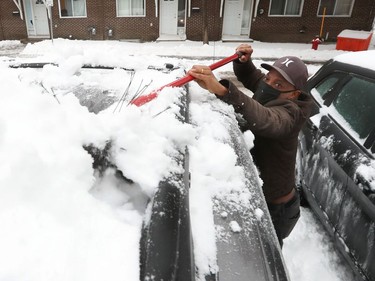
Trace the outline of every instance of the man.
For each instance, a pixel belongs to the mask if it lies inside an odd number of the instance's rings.
[[[309,95],[303,92],[308,78],[307,66],[298,58],[290,56],[278,59],[273,65],[261,64],[269,73],[265,74],[255,67],[251,60],[253,50],[251,46],[243,43],[235,50],[241,54],[238,60],[233,62],[234,73],[239,81],[247,88],[254,92],[253,98],[243,93],[231,82],[227,80],[217,80],[208,66],[194,65],[189,73],[201,87],[213,93],[221,100],[233,106],[236,112],[242,115],[246,122],[244,129],[252,131],[255,137],[254,146],[251,153],[260,172],[260,176],[263,181],[263,190],[268,207],[281,247],[284,239],[290,234],[300,216],[300,204],[299,197],[295,189],[295,168],[298,134],[310,114],[312,101]]]

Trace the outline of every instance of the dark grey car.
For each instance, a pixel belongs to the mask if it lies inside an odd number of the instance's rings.
[[[308,82],[308,90],[311,94],[315,102],[313,112],[306,126],[300,134],[299,151],[297,158],[298,168],[297,184],[302,188],[303,195],[313,210],[335,241],[335,244],[356,273],[359,280],[375,280],[375,150],[375,51],[366,51],[341,55],[327,62]]]
[[[228,143],[237,154],[237,165],[245,170],[246,187],[251,194],[251,204],[243,206],[229,196],[222,198],[217,198],[214,203],[213,214],[215,225],[221,230],[216,239],[217,253],[216,259],[219,270],[205,276],[205,280],[239,281],[243,280],[270,281],[289,281],[288,274],[262,191],[257,171],[245,144],[242,133],[238,127],[235,115],[213,107],[212,109],[221,114],[226,120],[230,137]],[[197,266],[194,257],[194,247],[190,221],[189,198],[190,181],[189,158],[188,148],[180,150],[176,160],[183,169],[171,173],[170,177],[160,182],[157,191],[148,203],[147,218],[144,222],[140,242],[140,280],[191,281],[196,279]],[[98,113],[114,104],[120,105],[124,103],[113,89],[102,89],[85,82],[81,84],[63,91],[74,93],[79,100],[81,105],[87,107],[90,112]],[[102,176],[107,168],[116,169],[116,177],[130,185],[134,183],[132,179],[125,178],[123,174],[112,161],[114,157],[110,140],[104,148],[98,148],[92,145],[88,145],[84,147],[93,157],[93,166]],[[113,72],[114,67],[84,65],[77,75],[88,77],[95,77],[109,75]],[[189,108],[188,89],[186,89],[187,94],[182,96],[179,103],[180,114],[175,117],[182,122],[189,122]],[[47,63],[14,64],[12,68],[43,68]],[[241,227],[241,231],[233,232],[230,227],[229,221],[236,221]],[[135,69],[122,68],[122,70],[135,74]],[[51,89],[51,95],[62,89]],[[226,217],[221,216],[223,212],[228,213]],[[168,72],[171,68],[159,70]]]

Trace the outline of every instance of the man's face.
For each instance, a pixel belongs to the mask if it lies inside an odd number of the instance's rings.
[[[293,99],[299,96],[300,91],[295,88],[295,86],[288,82],[280,73],[273,69],[271,69],[266,75],[264,79],[264,82],[268,84],[270,86],[277,90],[286,93],[281,93],[278,99]],[[284,91],[289,91],[287,92]]]

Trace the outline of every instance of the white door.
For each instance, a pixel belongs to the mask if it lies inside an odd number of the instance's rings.
[[[36,33],[34,23],[33,8],[32,4],[30,0],[24,0],[25,18],[27,29],[28,36],[34,36]]]
[[[34,26],[36,34],[34,35],[39,36],[49,36],[49,25],[47,11],[46,7],[43,1],[39,0],[32,0],[33,9],[34,21]]]
[[[241,35],[242,13],[243,12],[244,0],[226,0],[225,3],[224,11],[223,30],[223,35]]]
[[[178,8],[178,0],[161,0],[160,17],[160,34],[163,35],[177,35],[177,30]]]

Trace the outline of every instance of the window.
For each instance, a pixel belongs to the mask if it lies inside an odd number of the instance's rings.
[[[120,16],[145,16],[145,0],[117,0],[117,15]]]
[[[328,93],[331,91],[332,91],[333,87],[338,80],[339,78],[334,76],[330,76],[316,87],[316,89],[322,98]]]
[[[301,13],[303,0],[272,0],[271,2],[269,15],[276,15],[295,16],[299,16]]]
[[[319,6],[318,11],[318,15],[323,15],[323,14],[327,15],[336,16],[350,16],[351,14],[352,9],[355,0],[321,0]]]
[[[345,77],[346,77],[346,74],[338,72],[335,72],[328,76],[316,86],[316,89],[319,94],[324,100],[330,99],[330,100],[331,101],[333,100],[331,99],[330,98],[330,95],[334,94],[333,91],[334,87],[338,81],[339,81]]]
[[[365,139],[369,135],[371,130],[373,129],[375,117],[375,81],[367,80],[357,77],[353,77],[341,90],[339,94],[332,104],[340,115],[342,116],[354,131],[358,134],[361,139]]]
[[[185,6],[185,0],[179,0],[178,3],[178,27],[185,27],[185,11],[186,13]]]
[[[250,15],[252,2],[249,0],[245,0],[244,3],[243,14],[242,19],[241,28],[244,29],[248,30],[250,25]]]
[[[85,17],[87,16],[86,9],[86,0],[59,0],[60,14],[61,17]]]

